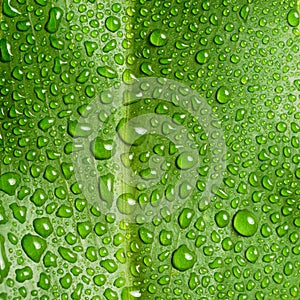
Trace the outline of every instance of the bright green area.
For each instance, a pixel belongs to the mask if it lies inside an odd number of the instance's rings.
[[[295,0],[271,1],[236,0],[156,1],[120,2],[87,0],[61,1],[46,1],[2,0],[0,10],[0,299],[123,299],[199,299],[203,300],[220,299],[299,299],[300,210],[299,201],[300,158],[299,153],[300,112],[299,11]],[[117,95],[107,90],[141,77],[167,78],[187,87],[179,90],[171,86],[169,93],[171,101],[159,98],[159,88],[147,99],[125,99],[123,104],[115,109]],[[214,161],[213,151],[220,151],[225,166],[221,176]],[[81,153],[84,146],[89,150],[96,170],[91,170]],[[221,131],[225,141],[223,149],[213,149],[211,142],[217,140]],[[82,159],[81,182],[72,160],[76,155]],[[97,136],[92,136],[96,122],[103,124]],[[199,96],[200,102],[190,94],[193,89]],[[140,91],[149,88],[145,82],[140,87]],[[162,81],[157,81],[157,87],[166,87]],[[114,140],[121,141],[122,148],[118,148]],[[203,101],[212,113],[202,108]],[[87,106],[92,101],[96,101],[96,107]],[[87,142],[83,145],[75,142],[80,139]],[[108,117],[106,107],[110,108]]]

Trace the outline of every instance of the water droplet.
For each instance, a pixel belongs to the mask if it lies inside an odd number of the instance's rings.
[[[174,268],[182,272],[192,268],[194,265],[196,261],[196,255],[193,251],[189,250],[187,246],[183,244],[184,245],[180,245],[173,253],[172,258],[172,264]]]
[[[3,236],[1,234],[0,237],[0,284],[2,284],[2,283],[7,276],[9,272],[11,264],[8,260],[6,255],[5,248],[6,250],[5,244],[5,240]]]
[[[28,266],[26,266],[26,267],[18,269],[15,270],[16,276],[16,280],[21,283],[22,283],[27,280],[29,280],[33,278],[33,273],[32,269]]]
[[[47,290],[51,287],[50,276],[44,272],[41,272],[40,275],[39,280],[37,284],[37,286],[43,288],[41,289]]]
[[[24,32],[30,29],[31,28],[31,24],[29,20],[25,20],[23,21],[18,21],[16,24],[17,29],[20,31],[24,31]]]
[[[114,147],[113,140],[104,140],[98,137],[96,139],[91,142],[91,150],[96,160],[105,160],[110,159],[113,155],[114,151]]]
[[[163,246],[167,246],[172,244],[173,235],[172,231],[168,231],[163,229],[164,230],[161,230],[159,237],[160,242]]]
[[[88,81],[90,75],[90,71],[88,69],[84,69],[78,76],[76,79],[77,82],[80,83],[86,83],[84,82]]]
[[[194,157],[188,152],[183,152],[177,157],[176,162],[176,164],[178,168],[184,170],[191,169],[195,164],[196,163]]]
[[[251,212],[248,210],[245,209],[238,211],[234,217],[233,222],[233,226],[236,231],[241,235],[247,237],[253,236],[256,233],[258,226],[255,215]]]
[[[115,262],[114,260],[110,259],[105,259],[107,260],[102,260],[100,263],[101,266],[106,269],[109,273],[113,273],[117,271],[118,267],[118,266]]]
[[[116,71],[110,67],[106,66],[101,66],[103,67],[98,67],[97,70],[98,74],[106,78],[111,79],[117,78],[118,76]]]
[[[110,173],[109,174],[102,176],[100,176],[99,183],[99,190],[101,199],[107,202],[108,206],[110,207],[112,203],[114,195],[113,190],[114,192],[114,175]]]
[[[12,203],[9,207],[10,207],[13,213],[14,218],[18,220],[19,222],[23,224],[26,220],[26,218],[27,208],[24,206],[20,206],[16,203]]]
[[[34,229],[41,237],[46,238],[51,235],[53,231],[53,227],[51,223],[49,218],[47,217],[41,217],[43,218],[38,218],[34,219],[33,223]]]
[[[117,47],[117,43],[115,39],[113,39],[109,41],[103,48],[103,52],[107,53],[108,52],[112,51],[113,50]]]
[[[43,177],[51,183],[55,182],[56,180],[59,176],[59,174],[57,170],[53,167],[49,165],[48,165],[45,170],[43,176]]]
[[[187,228],[190,224],[195,213],[192,209],[186,208],[184,209],[183,209],[179,216],[179,217],[178,221],[181,228],[183,229]]]
[[[124,119],[121,119],[117,126],[117,133],[124,143],[131,145],[137,146],[141,144],[145,139],[145,134],[147,133],[147,129],[143,127],[143,124],[138,124],[141,122],[137,122],[137,124],[132,123],[128,124],[128,120],[123,118]]]
[[[46,249],[47,245],[46,241],[38,236],[30,234],[27,234],[22,238],[21,243],[22,247],[27,256],[32,260],[37,263],[40,261],[41,257]]]
[[[264,176],[263,176],[262,180],[262,184],[264,188],[270,191],[272,191],[274,187],[274,185],[270,178],[268,178],[270,177],[266,175]]]
[[[68,289],[72,284],[72,277],[70,273],[66,273],[64,276],[59,279],[59,281],[61,285],[64,289]]]
[[[200,64],[204,64],[208,62],[210,58],[209,53],[206,49],[202,49],[204,50],[200,50],[196,55],[196,61]]]
[[[217,225],[221,228],[225,227],[229,224],[230,218],[229,213],[227,211],[223,210],[219,211],[215,216],[215,221]]]
[[[120,213],[127,215],[129,215],[135,212],[137,203],[133,195],[129,193],[125,193],[118,197],[117,202],[117,207]]]
[[[278,131],[278,132],[282,133],[286,131],[287,129],[287,124],[285,122],[281,121],[282,122],[277,123],[276,128]]]
[[[293,272],[294,271],[294,267],[292,262],[288,261],[284,266],[284,273],[286,276],[290,276]]]
[[[101,274],[94,276],[93,280],[94,282],[97,286],[102,286],[106,283],[107,279],[105,275],[104,274]]]
[[[120,21],[117,17],[113,16],[110,16],[106,19],[105,24],[106,27],[109,31],[114,32],[115,32],[120,29],[121,25]]]
[[[296,9],[292,9],[288,12],[287,19],[287,20],[290,26],[295,27],[297,27],[299,24],[299,14],[297,10]]]
[[[154,46],[159,47],[164,46],[167,42],[167,36],[162,30],[158,29],[155,29],[150,35],[150,39],[149,37],[150,43]]]
[[[58,251],[62,258],[68,262],[73,263],[77,262],[77,254],[70,250],[70,249],[63,247],[59,246],[61,247],[58,247]]]
[[[2,10],[3,14],[7,16],[12,18],[17,16],[21,14],[17,9],[12,6],[10,2],[12,1],[10,0],[3,0],[2,5]]]
[[[257,260],[259,256],[259,254],[258,250],[256,246],[250,246],[246,251],[245,255],[248,261],[252,263],[255,263]]]
[[[246,4],[242,6],[240,10],[240,15],[243,20],[246,21],[248,17],[250,10],[250,9],[249,5]]]
[[[84,222],[81,222],[77,223],[77,230],[80,236],[84,239],[90,234],[92,230],[92,226],[90,222],[88,221]]]
[[[8,172],[3,174],[0,176],[0,190],[11,196],[13,196],[14,195],[16,190],[20,184],[21,180],[21,178],[19,174],[12,172]]]
[[[96,42],[86,41],[85,40],[84,44],[86,52],[89,57],[93,56],[94,52],[98,49],[98,46]]]
[[[224,104],[228,102],[230,99],[230,93],[228,89],[224,86],[220,87],[217,91],[216,95],[216,99],[220,104]]]
[[[47,251],[43,259],[43,263],[46,268],[51,267],[56,267],[57,265],[57,256],[53,253],[51,251]]]
[[[140,238],[145,244],[149,244],[153,243],[154,237],[154,236],[153,232],[152,232],[144,227],[140,227],[142,228],[139,228],[139,234]]]
[[[48,117],[48,116],[44,118],[38,123],[39,128],[43,131],[45,132],[52,127],[55,123],[55,119],[51,117]]]
[[[49,12],[49,17],[47,22],[45,26],[45,29],[50,33],[55,33],[57,32],[63,15],[63,11],[61,8],[57,7],[52,7]]]

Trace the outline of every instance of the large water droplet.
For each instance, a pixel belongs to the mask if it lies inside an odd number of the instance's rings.
[[[179,169],[186,170],[192,168],[195,164],[195,158],[188,152],[183,152],[177,157],[176,162],[176,164]]]
[[[253,236],[256,233],[258,226],[255,215],[251,212],[248,210],[244,209],[239,211],[238,211],[234,217],[233,224],[234,229],[241,235],[247,237]]]
[[[209,52],[205,49],[201,50],[196,54],[196,60],[199,64],[203,64],[207,63],[210,57],[209,56]]]
[[[22,238],[21,243],[23,249],[27,256],[32,260],[37,263],[40,261],[41,257],[46,249],[47,245],[46,241],[38,236],[30,234],[27,234]]]
[[[120,29],[121,24],[120,21],[117,17],[113,16],[110,16],[106,19],[105,24],[106,28],[112,32],[115,32]]]
[[[158,29],[155,29],[150,35],[150,43],[155,46],[158,47],[164,46],[167,42],[167,36],[162,30]]]
[[[113,140],[104,140],[98,137],[96,139],[91,142],[91,150],[96,160],[106,160],[112,157],[114,148]]]
[[[19,185],[21,181],[21,178],[19,174],[12,172],[7,172],[0,176],[0,190],[11,196],[15,194],[15,192]]]
[[[216,98],[219,103],[223,104],[227,103],[230,99],[230,93],[228,89],[224,86],[223,86],[218,89],[216,94]]]
[[[132,214],[136,209],[136,200],[135,200],[133,195],[129,193],[125,193],[118,197],[117,201],[117,205],[119,212],[123,214],[128,215]]]
[[[45,28],[49,33],[53,33],[57,32],[63,15],[63,11],[61,8],[57,7],[52,7],[49,12],[49,17],[47,22],[45,26]]]
[[[287,16],[287,20],[290,26],[295,27],[297,27],[299,24],[299,14],[297,10],[295,9],[291,9],[288,14]]]
[[[193,267],[196,261],[196,254],[187,247],[187,246],[183,244],[184,245],[180,245],[174,252],[172,256],[172,264],[174,268],[180,271],[185,271]]]

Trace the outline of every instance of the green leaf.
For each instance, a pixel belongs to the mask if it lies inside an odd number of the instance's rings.
[[[156,299],[299,299],[299,246],[299,162],[299,85],[299,4],[297,0],[267,1],[242,0],[150,1],[75,1],[71,2],[36,0],[2,0],[0,4],[0,267],[0,299]]]

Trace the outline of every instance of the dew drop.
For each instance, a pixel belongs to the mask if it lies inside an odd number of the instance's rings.
[[[241,235],[247,237],[253,236],[256,233],[258,226],[255,215],[247,209],[243,209],[243,210],[238,211],[234,217],[233,222],[233,226],[236,231]]]
[[[130,215],[135,212],[137,203],[133,195],[129,193],[125,193],[118,197],[117,202],[117,207],[120,213],[127,215]]]
[[[30,234],[27,234],[22,238],[21,243],[22,247],[27,256],[32,260],[37,263],[40,261],[41,257],[46,249],[47,248],[47,244],[45,240],[38,236]]]
[[[297,10],[296,9],[292,9],[288,12],[287,19],[287,20],[290,26],[295,27],[297,27],[299,24],[299,14]]]
[[[150,35],[150,39],[149,37],[150,43],[154,46],[159,47],[164,46],[167,42],[167,36],[164,32],[159,29],[155,29]]]
[[[216,95],[216,99],[220,104],[224,104],[228,102],[230,99],[230,93],[228,89],[224,86],[220,87],[217,91]]]
[[[32,269],[28,266],[26,266],[26,267],[18,269],[15,270],[16,276],[16,280],[21,283],[22,283],[33,278],[33,273]]]
[[[117,78],[118,76],[116,71],[110,67],[106,66],[101,66],[103,67],[98,67],[97,70],[98,74],[106,78],[111,79]]]
[[[208,62],[210,57],[209,54],[209,52],[207,50],[203,49],[204,50],[200,50],[196,55],[196,61],[200,64],[204,64]]]
[[[113,16],[110,16],[106,19],[105,24],[106,27],[109,31],[114,32],[115,32],[120,29],[121,25],[120,21],[117,17]]]
[[[45,26],[45,29],[50,33],[55,33],[57,32],[63,15],[63,11],[61,8],[57,7],[52,7],[49,12],[49,17],[47,22]]]
[[[196,163],[194,157],[188,152],[183,152],[177,157],[176,162],[176,164],[178,168],[184,170],[191,169],[195,164]]]
[[[229,224],[230,218],[229,213],[227,211],[223,210],[219,211],[215,216],[215,221],[217,225],[221,228],[225,227]]]
[[[91,142],[91,150],[96,160],[107,160],[111,158],[114,152],[114,147],[113,140],[104,140],[98,137],[96,139]]]
[[[7,276],[9,272],[11,264],[8,260],[7,257],[6,253],[5,240],[3,236],[1,234],[0,236],[0,284],[2,283]]]
[[[246,251],[245,255],[248,261],[252,263],[255,263],[257,261],[259,254],[258,250],[256,246],[250,246]]]
[[[196,261],[196,254],[192,251],[185,245],[183,245],[185,244],[181,245],[173,252],[172,259],[172,264],[174,268],[182,272],[192,268],[194,265]]]
[[[12,18],[17,16],[21,14],[18,10],[11,5],[11,0],[3,0],[2,5],[2,10],[3,14],[7,16]]]
[[[0,190],[1,190],[12,197],[14,195],[16,190],[20,184],[21,180],[21,178],[19,174],[12,172],[8,172],[3,174],[0,176]]]

